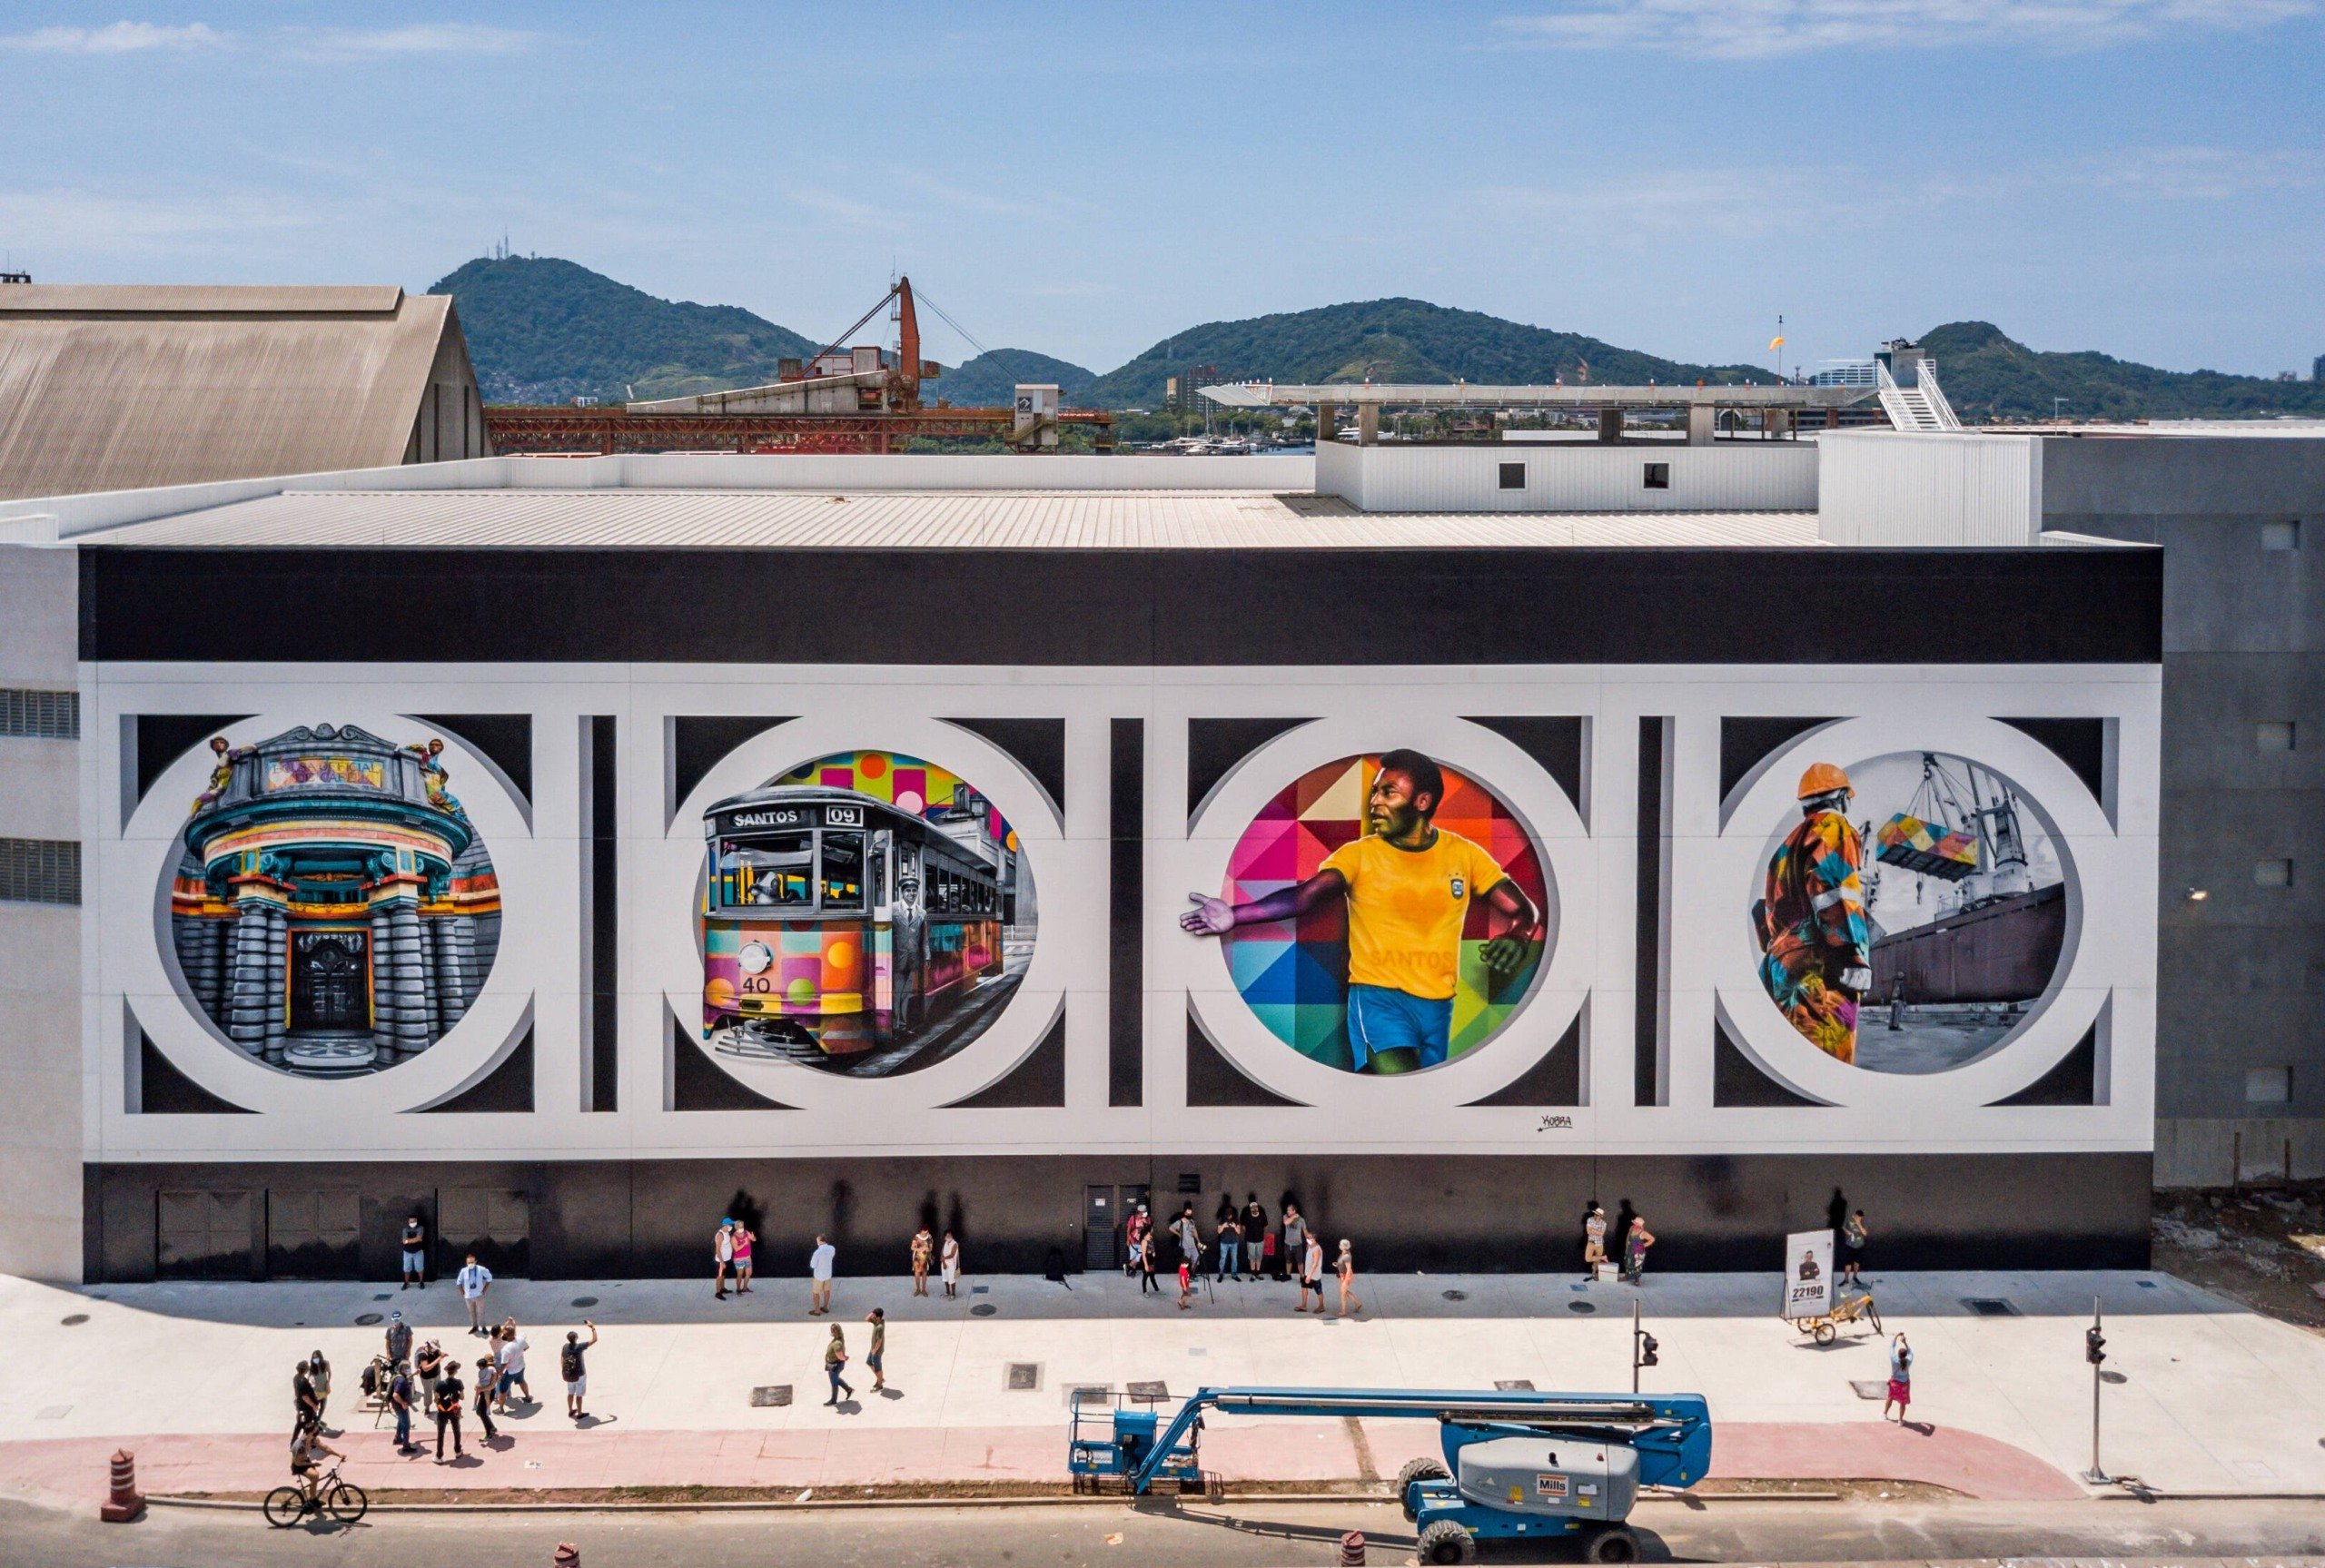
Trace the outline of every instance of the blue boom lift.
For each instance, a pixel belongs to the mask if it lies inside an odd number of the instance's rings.
[[[1144,1494],[1158,1482],[1199,1486],[1202,1413],[1344,1418],[1434,1418],[1440,1423],[1444,1462],[1415,1460],[1397,1478],[1400,1503],[1419,1529],[1419,1557],[1424,1563],[1473,1563],[1479,1539],[1581,1537],[1587,1561],[1636,1562],[1638,1542],[1625,1524],[1642,1485],[1683,1488],[1703,1478],[1710,1463],[1712,1433],[1707,1403],[1700,1395],[1227,1387],[1200,1389],[1164,1427],[1156,1410],[1109,1402],[1074,1405],[1068,1466],[1077,1486]]]

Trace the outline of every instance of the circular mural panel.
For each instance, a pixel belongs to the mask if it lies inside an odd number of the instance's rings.
[[[704,814],[705,856],[697,922],[703,965],[702,1040],[716,1059],[784,1060],[852,1077],[882,1077],[925,1069],[957,1054],[1001,1015],[1030,965],[1037,922],[1034,882],[1016,833],[984,794],[945,768],[896,752],[860,751],[821,757],[757,788],[716,802]]]
[[[1750,917],[1762,987],[1796,1031],[1835,1060],[1872,1071],[1915,1076],[1944,1072],[1992,1053],[2026,1021],[2057,971],[2067,927],[2067,872],[2040,814],[2012,782],[1980,763],[1943,752],[1899,752],[1843,766],[1820,760],[1806,764],[1796,788],[1799,812],[1770,836]]]
[[[1485,785],[1415,751],[1341,758],[1311,770],[1273,796],[1236,842],[1220,897],[1197,894],[1181,925],[1194,937],[1218,939],[1237,991],[1271,1033],[1304,1056],[1344,1070],[1387,1075],[1426,1070],[1462,1057],[1495,1035],[1524,1000],[1543,961],[1548,896],[1542,858],[1519,819]]]
[[[379,1072],[434,1047],[475,1002],[498,953],[501,920],[500,888],[488,850],[450,787],[440,737],[397,744],[351,725],[298,726],[246,746],[213,738],[213,768],[185,823],[168,892],[173,949],[184,991],[222,1036],[254,1061],[297,1077],[333,1079]]]

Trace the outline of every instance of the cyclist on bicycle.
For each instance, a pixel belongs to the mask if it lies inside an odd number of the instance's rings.
[[[316,1504],[318,1456],[326,1456],[343,1461],[346,1455],[322,1441],[318,1423],[302,1422],[291,1442],[290,1463],[293,1482],[298,1485],[307,1504],[311,1507]]]

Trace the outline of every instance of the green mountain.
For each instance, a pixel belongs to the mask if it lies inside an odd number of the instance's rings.
[[[1083,395],[1093,406],[1161,408],[1166,377],[1192,366],[1212,365],[1224,380],[1268,379],[1291,383],[1372,380],[1396,382],[1548,383],[1561,377],[1570,383],[1580,380],[1618,384],[1693,382],[1731,383],[1774,380],[1772,370],[1749,365],[1709,366],[1672,361],[1597,340],[1397,297],[1330,306],[1303,311],[1207,324],[1182,331],[1093,381]]]
[[[2210,370],[2176,373],[2091,351],[2053,352],[2033,350],[1984,321],[1964,321],[1939,326],[1924,336],[1923,344],[1936,361],[1944,395],[1965,423],[2052,419],[2055,398],[2066,399],[2061,411],[2071,419],[2201,419],[2264,418],[2280,414],[2325,415],[2325,383],[2226,374]]]
[[[1095,373],[1081,366],[1028,350],[1001,349],[982,353],[958,367],[947,367],[939,380],[923,390],[924,399],[942,399],[960,407],[1009,406],[1016,385],[1054,383],[1060,388],[1062,400],[1069,406],[1080,403],[1084,390],[1095,378]]]
[[[664,301],[562,259],[510,257],[470,260],[428,291],[453,295],[484,397],[492,402],[562,402],[581,395],[615,402],[628,397],[665,397],[765,383],[776,380],[777,359],[812,354],[822,346],[741,308]]]

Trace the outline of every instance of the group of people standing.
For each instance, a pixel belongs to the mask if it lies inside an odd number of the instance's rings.
[[[1634,1215],[1620,1240],[1622,1252],[1619,1272],[1625,1281],[1635,1286],[1639,1284],[1646,1266],[1647,1252],[1657,1239],[1647,1229],[1643,1217]],[[1588,1206],[1585,1218],[1584,1256],[1587,1279],[1597,1280],[1601,1267],[1611,1261],[1607,1247],[1608,1223],[1602,1207],[1595,1198]]]
[[[1326,1312],[1323,1282],[1328,1264],[1321,1233],[1301,1212],[1296,1200],[1286,1199],[1280,1226],[1271,1226],[1269,1212],[1252,1192],[1241,1208],[1223,1193],[1207,1241],[1191,1201],[1185,1202],[1167,1228],[1158,1228],[1146,1203],[1138,1203],[1126,1219],[1123,1235],[1125,1272],[1141,1279],[1141,1294],[1161,1293],[1157,1274],[1176,1270],[1180,1310],[1192,1307],[1207,1253],[1214,1256],[1213,1279],[1254,1282],[1265,1277],[1282,1284],[1297,1277],[1301,1290],[1296,1310]],[[1338,1287],[1340,1315],[1354,1316],[1364,1307],[1354,1289],[1356,1269],[1351,1240],[1341,1238],[1329,1266]]]

